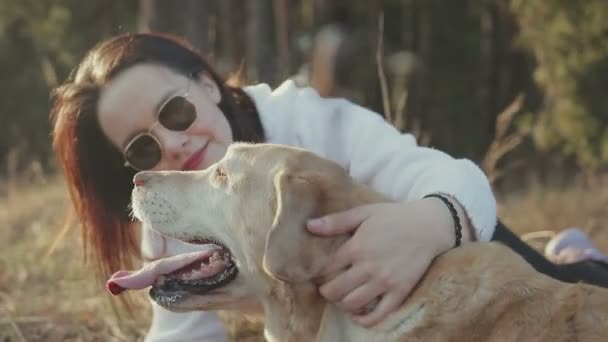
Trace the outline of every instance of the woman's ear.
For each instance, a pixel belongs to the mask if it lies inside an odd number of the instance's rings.
[[[219,87],[215,81],[207,74],[203,72],[199,78],[199,83],[201,86],[207,93],[209,97],[215,104],[219,104],[221,100],[221,93]]]

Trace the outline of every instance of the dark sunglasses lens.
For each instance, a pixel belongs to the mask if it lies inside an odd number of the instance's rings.
[[[189,128],[196,119],[196,110],[193,104],[185,98],[180,96],[176,96],[170,100],[164,105],[159,114],[159,123],[169,130],[178,131],[183,131]]]
[[[125,152],[125,158],[128,162],[130,164],[137,169],[142,170],[147,170],[151,169],[158,164],[162,157],[162,151],[157,141],[152,136],[146,135],[141,135],[135,140],[134,140]]]

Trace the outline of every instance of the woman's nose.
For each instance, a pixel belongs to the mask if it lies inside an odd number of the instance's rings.
[[[174,160],[181,160],[186,150],[185,148],[187,145],[189,138],[187,134],[183,132],[173,131],[160,127],[158,127],[154,133],[157,137],[163,148],[164,153],[164,157],[171,161]]]

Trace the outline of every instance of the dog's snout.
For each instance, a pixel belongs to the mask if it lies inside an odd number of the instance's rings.
[[[136,173],[133,179],[133,184],[136,186],[142,186],[148,182],[151,177],[151,173],[145,171],[141,171],[141,172]]]

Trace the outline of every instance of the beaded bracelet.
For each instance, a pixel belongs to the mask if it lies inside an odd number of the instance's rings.
[[[455,236],[455,247],[461,246],[462,234],[462,228],[459,216],[452,202],[446,197],[442,195],[438,194],[430,194],[423,197],[424,198],[434,197],[440,199],[448,208],[450,212],[453,219],[454,224]]]

